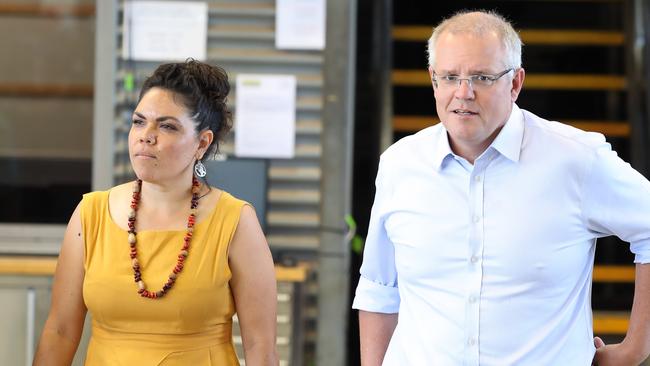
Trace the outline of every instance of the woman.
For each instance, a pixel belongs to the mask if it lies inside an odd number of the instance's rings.
[[[39,343],[34,365],[70,365],[78,345],[87,308],[92,316],[92,334],[86,357],[86,365],[239,365],[232,342],[232,315],[238,314],[247,365],[278,365],[275,348],[276,326],[276,287],[272,257],[252,207],[217,188],[210,187],[195,177],[205,175],[202,159],[217,150],[217,141],[230,130],[230,114],[225,103],[229,85],[226,73],[220,68],[190,60],[186,62],[161,65],[144,83],[129,134],[129,155],[137,180],[114,187],[108,191],[86,194],[72,215],[65,234],[54,279],[51,309]]]

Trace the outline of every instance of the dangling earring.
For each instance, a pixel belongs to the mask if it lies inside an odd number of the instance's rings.
[[[201,160],[197,160],[194,167],[194,172],[197,177],[202,178],[206,176],[207,172],[207,170],[205,166],[202,162]]]

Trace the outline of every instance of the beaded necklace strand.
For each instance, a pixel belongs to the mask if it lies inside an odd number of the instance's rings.
[[[168,277],[167,281],[163,286],[161,290],[155,292],[147,290],[146,285],[142,279],[141,268],[140,264],[137,258],[137,250],[136,246],[137,240],[135,227],[137,211],[141,196],[142,180],[138,179],[134,184],[131,205],[131,209],[128,219],[128,240],[130,247],[130,256],[134,273],[134,279],[138,288],[137,292],[143,297],[151,299],[157,299],[163,297],[172,287],[183,268],[185,260],[189,253],[189,247],[193,234],[199,197],[200,186],[197,178],[193,176],[192,181],[192,189],[191,210],[187,224],[187,231],[184,238],[184,243],[178,257],[176,265]]]

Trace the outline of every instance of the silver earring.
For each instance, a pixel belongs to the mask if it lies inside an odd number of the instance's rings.
[[[194,167],[194,172],[197,177],[202,178],[206,176],[207,172],[207,170],[205,166],[202,162],[201,160],[197,160]]]

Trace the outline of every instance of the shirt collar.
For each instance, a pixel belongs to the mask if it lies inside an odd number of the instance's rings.
[[[434,165],[437,170],[442,169],[443,164],[447,157],[454,155],[450,147],[448,139],[447,132],[441,122],[440,127],[438,131],[437,137],[437,141],[435,143],[435,149],[433,155]]]
[[[513,102],[511,114],[503,127],[493,142],[490,146],[509,159],[514,162],[518,162],[522,143],[524,128],[524,118],[522,110]],[[435,144],[435,149],[433,155],[434,163],[437,170],[442,169],[444,163],[449,156],[454,156],[449,144],[447,132],[443,125],[438,131],[437,140]]]
[[[524,131],[524,118],[522,110],[517,105],[513,103],[512,111],[509,118],[491,145],[491,147],[498,151],[502,155],[514,162],[518,162],[519,160]]]

